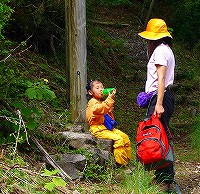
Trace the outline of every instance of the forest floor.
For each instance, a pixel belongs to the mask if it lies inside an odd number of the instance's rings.
[[[190,148],[186,142],[181,138],[179,138],[181,139],[175,138],[175,159],[176,157],[175,164],[175,179],[180,187],[182,194],[196,194],[200,193],[200,162],[191,157],[185,157],[188,159],[182,159],[182,156],[185,155],[190,154],[188,153],[193,152],[192,148]]]

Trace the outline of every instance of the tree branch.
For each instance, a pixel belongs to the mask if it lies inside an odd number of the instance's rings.
[[[5,100],[1,99],[0,100],[0,104],[1,104],[9,111],[13,113],[14,113],[14,109],[13,111],[12,107],[10,107],[10,106]]]
[[[11,57],[13,52],[19,48],[23,43],[23,42],[27,42],[33,35],[29,36],[25,41],[23,41],[16,47],[12,50],[12,53],[11,53],[6,57],[4,59],[0,60],[0,62],[4,62],[5,61],[10,57]],[[25,50],[20,52],[21,53],[28,49],[27,47]],[[29,49],[31,47],[30,45]]]

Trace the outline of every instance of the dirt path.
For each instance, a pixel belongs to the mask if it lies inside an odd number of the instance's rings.
[[[190,162],[181,162],[177,160],[176,160],[175,164],[176,172],[176,177],[175,175],[176,180],[181,188],[182,194],[200,194],[200,163]]]

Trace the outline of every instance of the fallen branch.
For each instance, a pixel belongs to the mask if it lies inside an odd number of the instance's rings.
[[[111,22],[105,22],[93,20],[88,20],[91,21],[93,23],[105,25],[113,26],[117,25],[124,26],[129,26],[129,24],[125,23]]]
[[[3,99],[0,99],[0,104],[2,104],[8,111],[13,112],[14,112],[14,111],[10,105]]]
[[[47,160],[49,163],[50,164],[56,169],[58,169],[60,172],[59,173],[63,179],[69,179],[71,183],[75,184],[73,183],[75,182],[73,182],[71,177],[58,165],[55,161],[46,151],[40,144],[36,139],[35,137],[31,136],[32,141],[33,141],[38,148]]]

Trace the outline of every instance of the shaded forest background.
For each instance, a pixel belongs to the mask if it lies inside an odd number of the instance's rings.
[[[10,146],[15,149],[16,144],[21,153],[36,153],[32,159],[37,159],[37,151],[33,150],[27,143],[27,135],[33,134],[41,140],[44,146],[49,152],[54,153],[62,150],[62,144],[56,137],[57,132],[64,131],[67,125],[71,124],[69,108],[70,106],[69,99],[66,99],[66,81],[65,52],[66,48],[65,41],[65,0],[33,0],[29,1],[21,0],[3,0],[0,4],[0,87],[0,140],[1,148],[6,148]],[[135,130],[138,122],[144,118],[145,110],[139,109],[136,103],[137,94],[143,89],[146,73],[146,42],[138,37],[137,33],[144,29],[146,19],[152,0],[87,0],[87,63],[88,79],[101,79],[106,87],[116,87],[118,92],[116,97],[115,114],[120,127],[129,135],[134,143]],[[200,110],[199,94],[200,88],[200,11],[200,0],[155,0],[150,18],[157,17],[165,20],[174,39],[173,47],[176,59],[176,68],[175,83],[173,88],[176,98],[176,109],[171,121],[171,129],[176,140],[177,147],[192,149],[197,151],[188,156],[188,152],[182,153],[183,160],[191,159],[197,162],[199,158],[200,148],[200,132],[199,128],[200,118],[199,114]],[[23,129],[24,120],[27,131]]]

